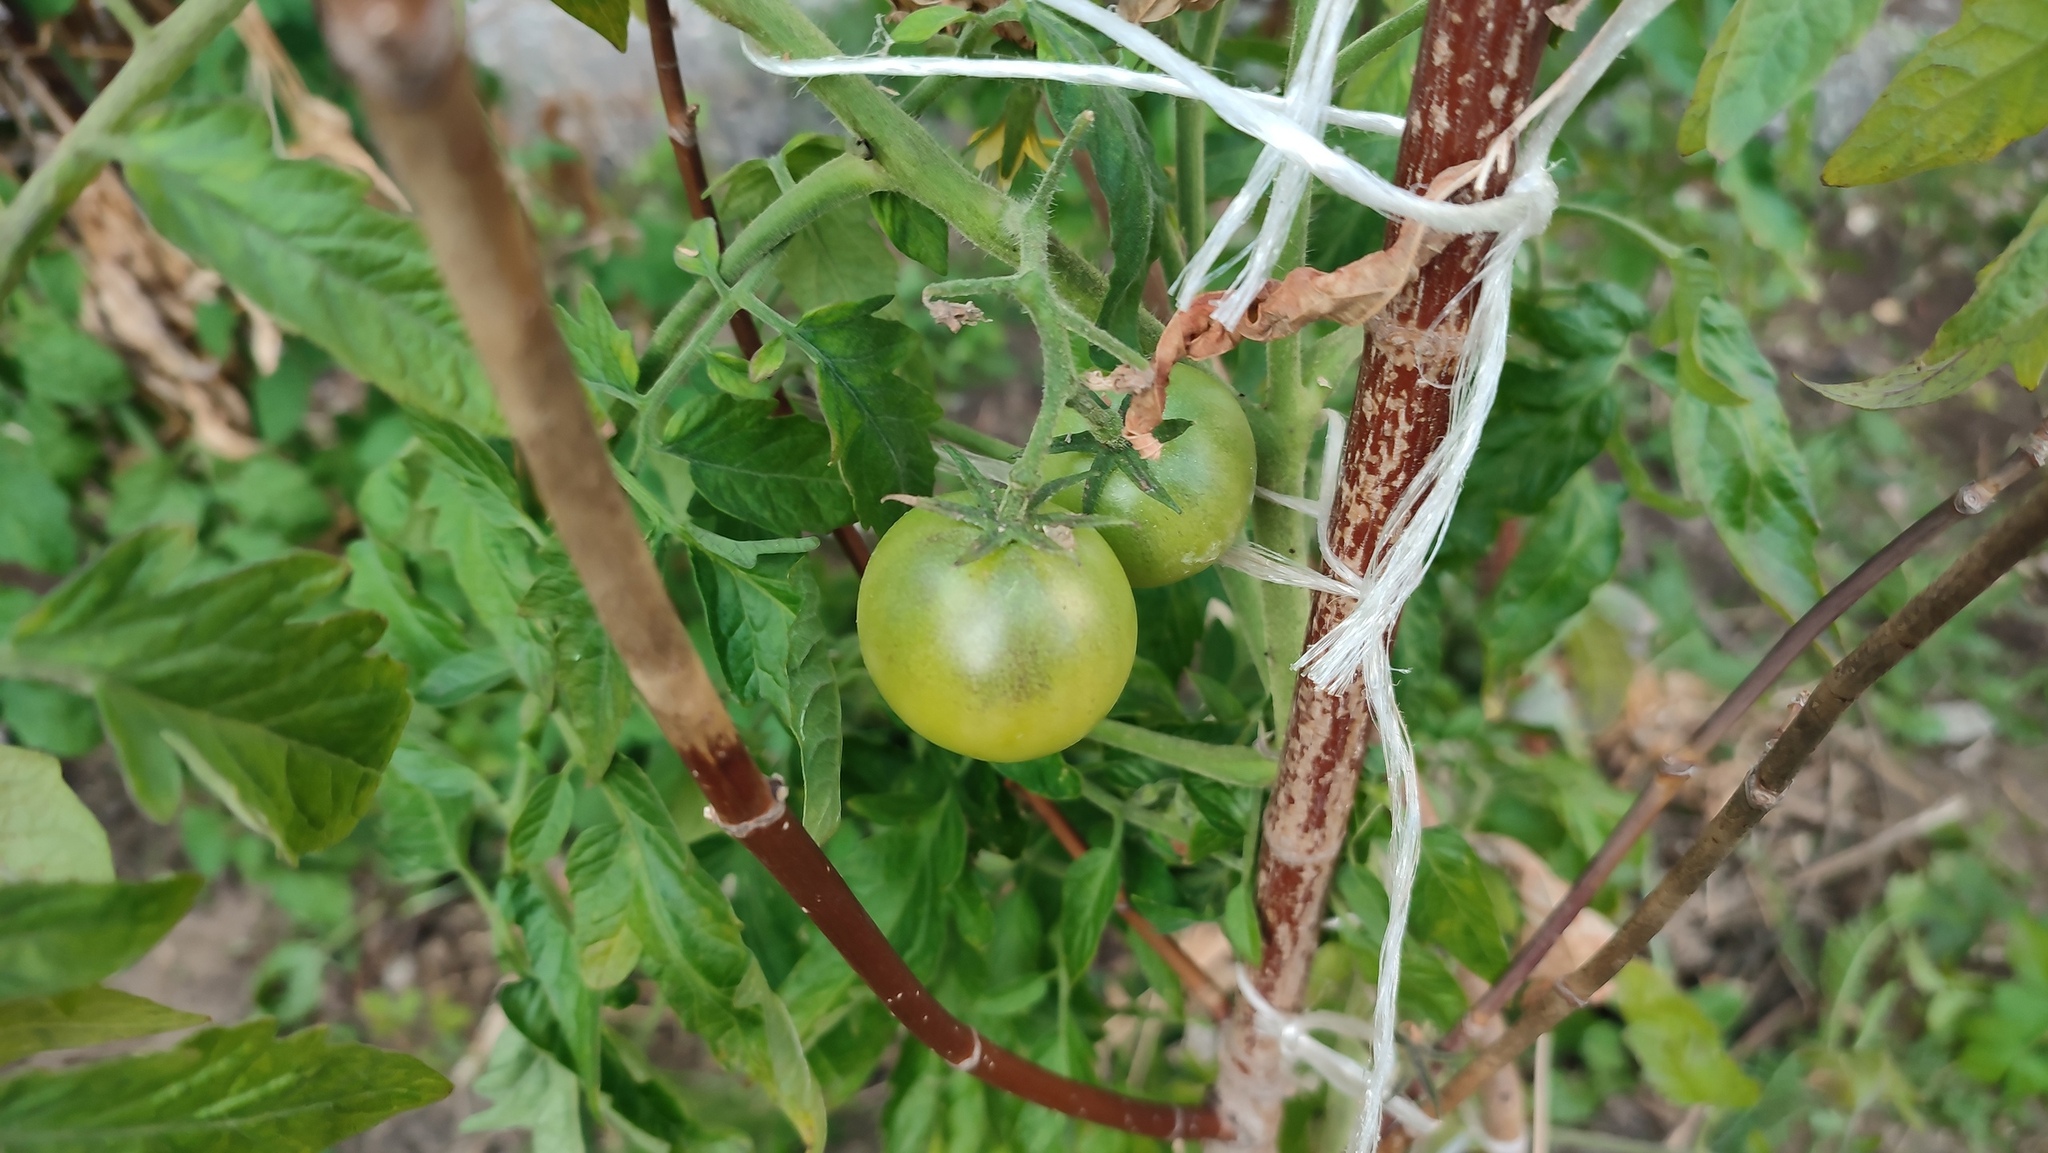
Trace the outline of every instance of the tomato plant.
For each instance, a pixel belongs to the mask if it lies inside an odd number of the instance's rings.
[[[2039,383],[2048,364],[2048,205],[2042,194],[2048,10],[2039,0],[1123,1],[1046,0],[522,0],[464,9],[434,0],[9,0],[0,111],[0,1150],[392,1149],[527,1140],[535,1150],[1109,1150],[1353,1148],[1373,1027],[1399,1027],[1383,1144],[1723,1149],[2026,1148],[2048,1124],[2048,933],[2040,917],[2048,663]],[[1336,650],[1386,677],[1318,682],[1295,666]],[[1388,776],[1403,727],[1421,779]]]

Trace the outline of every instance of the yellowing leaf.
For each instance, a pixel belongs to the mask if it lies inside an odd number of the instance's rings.
[[[1823,169],[1822,179],[1830,185],[1849,186],[1884,182],[1947,165],[1989,159],[2013,141],[2048,128],[2048,5],[2038,0],[1966,0],[1958,23],[1936,36],[1907,63]]]

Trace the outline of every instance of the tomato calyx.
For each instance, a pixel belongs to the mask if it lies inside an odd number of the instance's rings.
[[[1082,483],[1081,509],[1092,514],[1108,481],[1119,472],[1128,477],[1139,490],[1178,514],[1183,511],[1169,490],[1129,440],[1121,435],[1121,419],[1132,400],[1127,395],[1108,428],[1115,431],[1104,433],[1105,421],[1096,419],[1098,414],[1109,419],[1110,408],[1095,396],[1083,394],[1069,403],[1090,420],[1091,430],[1058,436],[1049,445],[1050,453],[1092,453],[1089,467],[1054,484]],[[1162,420],[1152,434],[1161,443],[1172,441],[1192,427],[1193,422],[1183,418]]]
[[[980,471],[966,455],[951,446],[940,446],[951,458],[966,488],[939,498],[895,493],[885,499],[944,515],[980,530],[976,543],[954,563],[968,565],[1012,543],[1051,552],[1072,553],[1075,529],[1125,526],[1132,523],[1126,519],[1102,515],[1048,510],[1045,503],[1061,491],[1087,480],[1088,473],[1076,473],[1046,482],[1018,500],[1018,493],[995,483]]]

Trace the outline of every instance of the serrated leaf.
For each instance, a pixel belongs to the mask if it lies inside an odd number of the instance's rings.
[[[602,627],[582,585],[563,553],[552,550],[540,554],[539,575],[521,604],[524,613],[542,623],[552,646],[555,717],[572,753],[589,780],[598,780],[609,766],[634,698],[629,675]]]
[[[1499,686],[1553,640],[1562,626],[1589,603],[1593,590],[1612,576],[1619,559],[1622,533],[1619,509],[1622,493],[1618,486],[1603,486],[1583,470],[1529,527],[1522,545],[1481,608],[1480,629],[1485,645],[1485,679],[1489,686]]]
[[[207,1016],[183,1012],[125,992],[90,985],[58,994],[0,1002],[0,1066],[38,1052],[95,1045],[117,1040],[152,1035],[205,1023]]]
[[[400,880],[427,881],[467,869],[477,778],[473,770],[434,754],[407,747],[396,752],[379,798],[383,818],[381,845],[386,864]]]
[[[758,965],[741,940],[739,923],[726,899],[681,841],[670,815],[639,767],[622,761],[605,780],[604,789],[619,823],[610,866],[630,878],[633,895],[626,919],[643,945],[642,961],[685,1026],[702,1037],[720,1062],[749,1077],[775,1101],[810,1148],[821,1148],[826,1131],[823,1094],[803,1055],[802,1043],[787,1008],[769,987]]]
[[[1969,301],[1941,327],[1927,352],[1910,364],[1866,381],[1810,386],[1832,399],[1863,409],[1887,409],[1929,403],[1961,392],[2004,363],[2011,363],[2020,383],[2030,390],[2038,387],[2048,360],[2048,199],[2036,208],[2024,229],[1998,257],[1977,274],[1975,291]]]
[[[693,549],[692,572],[710,624],[714,653],[735,696],[744,702],[766,701],[798,741],[805,789],[804,822],[807,830],[822,844],[838,826],[841,747],[839,692],[829,653],[829,637],[820,618],[821,595],[811,569],[797,557],[762,558],[751,568],[742,568],[712,554]]]
[[[451,1090],[447,1080],[410,1056],[361,1045],[330,1043],[324,1028],[309,1029],[278,1040],[273,1021],[259,1020],[231,1028],[203,1030],[173,1050],[47,1073],[35,1072],[0,1082],[0,1126],[10,1150],[60,1150],[108,1153],[207,1153],[225,1148],[314,1153],[396,1114],[440,1100]]]
[[[367,654],[383,632],[383,621],[369,613],[347,612],[308,621],[304,616],[341,586],[347,570],[334,558],[308,553],[289,554],[182,587],[164,587],[190,551],[179,530],[150,530],[118,542],[19,621],[0,650],[0,662],[20,661],[32,674],[91,690],[139,804],[156,819],[167,819],[181,795],[176,765],[179,759],[246,824],[271,839],[285,859],[338,842],[366,812],[410,710],[404,669],[390,658]]]
[[[13,561],[38,572],[62,573],[76,562],[78,542],[71,520],[70,500],[62,486],[44,470],[29,448],[0,435],[0,562]]]
[[[91,410],[121,401],[131,393],[133,385],[126,366],[119,356],[81,331],[57,309],[31,302],[25,294],[14,295],[15,311],[7,342],[8,353],[17,361],[21,384],[31,397],[81,410]]]
[[[559,851],[573,818],[575,794],[561,773],[551,773],[541,778],[529,792],[508,835],[507,850],[512,868],[521,869],[545,863]]]
[[[1670,263],[1674,285],[1659,327],[1668,325],[1677,343],[1677,381],[1687,392],[1713,405],[1738,405],[1744,402],[1748,386],[1755,384],[1756,357],[1745,319],[1719,296],[1721,284],[1719,275],[1700,250],[1689,251]],[[1763,379],[1776,380],[1766,361]]]
[[[491,393],[423,241],[412,221],[372,208],[365,200],[365,178],[325,162],[285,160],[273,154],[269,124],[255,105],[244,100],[173,109],[144,121],[122,138],[116,150],[129,186],[156,229],[185,253],[213,269],[276,320],[321,346],[346,369],[384,389],[403,403],[488,433],[503,429]]]
[[[830,210],[786,240],[776,258],[775,277],[800,309],[810,311],[894,293],[897,277],[897,260],[860,204],[845,204]]]
[[[1423,830],[1420,861],[1415,887],[1410,931],[1415,938],[1439,945],[1479,975],[1491,979],[1505,968],[1509,955],[1485,877],[1486,867],[1457,829],[1441,825]]]
[[[575,311],[557,305],[558,324],[580,377],[597,394],[618,398],[637,399],[639,364],[631,335],[617,325],[597,288],[586,283],[578,293]]]
[[[940,4],[930,7],[913,10],[892,28],[890,35],[894,42],[904,44],[915,44],[922,43],[954,23],[969,16],[969,10]]]
[[[1789,619],[1806,610],[1823,591],[1814,550],[1820,533],[1804,461],[1775,388],[1745,375],[1738,380],[1746,403],[1735,406],[1714,405],[1684,390],[1673,397],[1671,436],[1676,470],[1685,496],[1701,504],[1732,559],[1765,601]]]
[[[1081,774],[1056,754],[1028,761],[990,764],[996,771],[1032,792],[1052,800],[1072,800],[1081,797],[1083,784]]]
[[[376,612],[387,620],[387,629],[380,646],[409,667],[416,684],[426,681],[437,669],[465,654],[466,647],[460,623],[416,590],[397,549],[369,537],[351,542],[345,554],[351,573],[342,598],[350,607]]]
[[[115,878],[109,843],[104,829],[66,783],[56,757],[12,746],[0,746],[0,885],[21,882],[112,882]]]
[[[935,477],[936,455],[929,438],[930,425],[944,414],[927,390],[911,384],[899,372],[915,348],[916,335],[901,324],[872,315],[887,300],[876,298],[819,309],[804,316],[792,336],[816,367],[820,407],[832,440],[834,461],[853,497],[860,521],[879,534],[907,511],[904,505],[884,500],[894,494],[930,495]]]
[[[871,211],[891,244],[904,255],[943,277],[949,268],[949,232],[944,220],[935,212],[903,193],[886,191],[872,194],[870,198]],[[932,13],[952,13],[965,16],[965,10],[938,5],[915,13],[904,22]]]
[[[566,859],[565,870],[575,911],[573,931],[583,983],[594,989],[610,988],[630,974],[640,958],[642,944],[627,919],[634,893],[632,874],[618,867],[620,826],[613,824],[588,829],[577,837]]]
[[[1881,0],[1740,0],[1726,17],[1701,68],[1700,77],[1680,128],[1679,149],[1687,154],[1705,149],[1726,161],[1780,111],[1811,88],[1834,60],[1866,32],[1882,5]]]
[[[853,502],[845,484],[832,465],[832,437],[825,427],[800,415],[777,416],[767,402],[740,400],[719,393],[694,396],[678,411],[678,432],[666,447],[690,463],[690,478],[703,498],[725,513],[784,537],[828,532],[853,520]]]
[[[1164,181],[1145,122],[1128,94],[1111,88],[1052,83],[1045,91],[1056,121],[1068,130],[1083,112],[1093,112],[1095,122],[1083,140],[1101,187],[1107,191],[1112,262],[1107,289],[1096,321],[1104,330],[1135,344],[1137,315],[1151,263],[1160,204],[1164,203]],[[1041,7],[1032,7],[1030,17],[1040,60],[1086,63],[1104,62],[1094,45],[1072,25]]]
[[[499,883],[496,902],[520,929],[531,964],[531,976],[521,984],[538,990],[558,1039],[558,1056],[589,1090],[600,1086],[601,1032],[599,1018],[599,995],[582,981],[570,929],[528,876],[508,873]],[[500,997],[512,1017],[511,998]],[[528,1036],[538,1044],[543,1040],[529,1031]]]
[[[1822,181],[1838,187],[1878,183],[1948,165],[1990,159],[2012,142],[2048,128],[2048,7],[2035,0],[1965,0],[1956,24],[1931,39],[1901,70],[1823,168]]]
[[[1058,941],[1062,970],[1068,981],[1079,982],[1092,964],[1122,883],[1121,851],[1115,844],[1109,847],[1091,848],[1070,864],[1062,883]]]
[[[51,995],[98,982],[128,966],[150,949],[190,908],[204,882],[197,875],[185,874],[145,883],[29,882],[0,886],[0,1001]]]
[[[1755,1103],[1761,1089],[1728,1054],[1712,1021],[1660,971],[1644,960],[1630,961],[1614,979],[1615,1003],[1625,1021],[1622,1038],[1643,1068],[1645,1079],[1664,1099],[1681,1106],[1700,1104],[1740,1109]]]
[[[703,367],[710,382],[721,392],[742,400],[765,401],[775,395],[776,387],[773,382],[756,379],[752,374],[750,362],[732,353],[721,350],[711,354],[704,362]]]
[[[523,1128],[531,1133],[532,1148],[550,1153],[582,1153],[586,1148],[580,1112],[580,1096],[576,1075],[526,1038],[519,1028],[503,1029],[473,1090],[491,1105],[463,1119],[460,1128],[465,1134]]]

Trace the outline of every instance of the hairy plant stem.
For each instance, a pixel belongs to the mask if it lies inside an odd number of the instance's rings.
[[[1361,571],[1377,546],[1394,505],[1446,432],[1455,356],[1421,357],[1424,346],[1460,347],[1469,318],[1470,292],[1491,238],[1465,237],[1451,243],[1390,306],[1366,347],[1331,520],[1330,546]],[[1257,902],[1264,947],[1253,985],[1280,1011],[1301,1009],[1311,959],[1321,939],[1322,908],[1346,835],[1369,727],[1360,684],[1330,693],[1298,680],[1274,790],[1265,810],[1258,862]],[[1477,159],[1525,107],[1546,41],[1542,0],[1438,0],[1429,8],[1395,179],[1402,186],[1421,187],[1447,167]],[[1248,1007],[1241,1004],[1225,1031],[1218,1086],[1219,1105],[1246,1147],[1268,1148],[1277,1136],[1287,1074],[1276,1041],[1257,1033]],[[1320,594],[1312,602],[1307,637],[1312,643],[1349,613],[1349,600]],[[1425,329],[1440,337],[1426,346],[1412,337]],[[1498,194],[1500,181],[1476,194]]]
[[[1731,728],[1829,628],[1905,562],[1951,526],[1989,508],[2003,492],[2048,463],[2048,422],[2042,423],[2001,465],[1927,512],[1832,589],[1785,632],[1730,695],[1692,732],[1684,749],[1667,757],[1560,901],[1530,935],[1497,981],[1471,1004],[1466,1019],[1501,1012],[1633,848]],[[1441,1047],[1454,1052],[1468,1039],[1464,1020],[1444,1037]]]
[[[669,597],[591,417],[583,388],[555,324],[534,234],[507,184],[462,53],[456,11],[437,0],[331,0],[323,14],[331,53],[354,80],[377,139],[418,211],[424,232],[542,501],[604,627],[661,731],[682,757],[716,816],[790,894],[854,970],[916,1038],[954,1066],[1024,1099],[1094,1122],[1154,1137],[1210,1137],[1220,1130],[1217,1114],[1138,1100],[1060,1076],[992,1044],[941,1006],[911,972],[821,851],[789,813],[742,743]]]
[[[49,236],[62,216],[108,162],[113,142],[139,110],[163,96],[210,42],[232,22],[248,0],[187,0],[149,34],[51,153],[35,170],[0,214],[0,300],[12,293],[37,247]]]
[[[1427,0],[1420,1],[1387,18],[1346,45],[1339,53],[1334,74],[1336,89],[1340,91],[1348,81],[1370,62],[1397,45],[1408,36],[1423,26],[1428,7]]]
[[[1868,689],[2007,572],[2048,542],[2048,485],[2036,486],[2010,513],[1824,676],[1728,801],[1611,938],[1587,962],[1565,976],[1527,1008],[1505,1034],[1481,1050],[1440,1090],[1438,1112],[1453,1110],[1487,1078],[1572,1013],[1634,957],[1732,853],[1740,841],[1773,808],[1835,723]]]
[[[1207,106],[1198,100],[1180,100],[1174,105],[1176,209],[1185,251],[1194,252],[1206,238],[1208,228],[1205,180],[1205,142],[1209,113]],[[1212,63],[1228,17],[1235,6],[1234,0],[1222,0],[1204,12],[1194,14],[1194,30],[1189,58],[1205,67]]]
[[[1114,909],[1135,935],[1164,960],[1173,971],[1185,990],[1211,1019],[1220,1020],[1228,1014],[1229,998],[1175,941],[1130,904],[1127,893],[1119,887]],[[1006,781],[1007,786],[1051,831],[1072,859],[1079,859],[1088,849],[1087,845],[1053,801],[1030,791],[1012,781]]]
[[[1006,218],[1012,202],[961,165],[952,148],[938,140],[864,77],[836,76],[811,79],[805,88],[858,137],[873,159],[898,180],[899,190],[929,207],[972,244],[1014,267],[1019,259],[1018,238]],[[756,40],[767,52],[805,58],[838,54],[838,47],[789,0],[698,0],[705,10]],[[1050,253],[1051,277],[1061,294],[1093,315],[1108,285],[1103,272],[1080,255],[1055,242]]]

